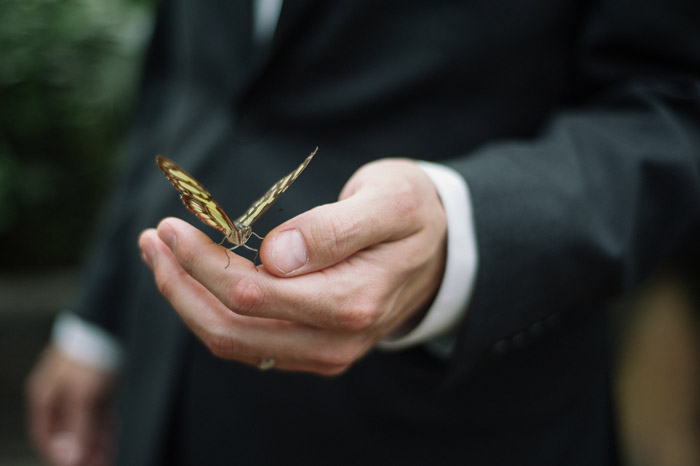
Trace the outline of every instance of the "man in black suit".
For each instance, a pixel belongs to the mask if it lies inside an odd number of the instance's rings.
[[[103,408],[117,364],[122,367],[117,464],[369,464],[600,465],[616,463],[605,309],[611,298],[643,279],[683,235],[696,231],[700,208],[700,3],[688,0],[655,1],[407,2],[395,7],[378,1],[284,2],[273,36],[259,38],[263,15],[247,2],[173,0],[162,4],[148,59],[125,178],[114,200],[107,230],[86,268],[86,287],[75,317],[56,327],[56,342],[31,378],[33,438],[49,459],[105,458],[110,437]],[[232,257],[198,230],[177,219],[158,221],[184,210],[153,162],[155,153],[165,153],[204,182],[230,214],[237,213],[317,147],[318,155],[279,202],[291,219],[269,232],[261,245],[258,271],[244,258]],[[68,330],[83,325],[95,336],[95,324],[117,340],[102,358],[72,350]],[[271,211],[255,228],[264,233],[281,220]],[[132,243],[138,235],[142,257],[154,275],[139,263]]]

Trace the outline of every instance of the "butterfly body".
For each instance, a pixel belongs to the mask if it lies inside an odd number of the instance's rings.
[[[253,234],[252,227],[243,225],[239,221],[234,223],[235,228],[231,235],[226,237],[228,241],[235,245],[244,245],[247,241]]]
[[[252,227],[296,179],[306,167],[318,150],[317,147],[295,170],[277,182],[260,198],[249,207],[244,214],[232,221],[223,209],[204,186],[191,175],[172,161],[162,156],[158,155],[156,159],[158,166],[180,194],[183,204],[204,223],[220,231],[224,236],[222,243],[225,239],[234,245],[230,250],[243,246],[254,251],[258,251],[245,244],[252,235],[263,239],[252,231]]]

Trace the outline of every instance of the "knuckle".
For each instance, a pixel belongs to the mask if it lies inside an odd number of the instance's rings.
[[[237,314],[246,315],[254,314],[257,309],[264,305],[265,295],[259,283],[248,277],[242,277],[234,283],[229,292],[225,303],[228,308],[234,310]]]
[[[420,199],[409,186],[402,186],[397,190],[397,194],[394,198],[392,207],[397,217],[409,223],[417,223],[419,220],[421,203]]]
[[[351,299],[350,305],[343,309],[339,310],[336,317],[336,322],[339,328],[346,331],[353,332],[361,332],[369,329],[376,323],[381,313],[379,301],[371,296],[365,295],[357,295]]]
[[[214,357],[225,359],[233,359],[234,356],[240,352],[240,348],[235,339],[230,334],[230,333],[219,327],[213,327],[204,335],[201,338],[206,347]]]

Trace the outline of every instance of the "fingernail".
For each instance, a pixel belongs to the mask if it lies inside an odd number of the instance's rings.
[[[175,250],[176,242],[176,237],[175,233],[171,227],[167,225],[163,225],[158,228],[158,235],[163,242],[173,251]]]
[[[51,441],[50,448],[52,459],[58,464],[62,466],[71,466],[79,464],[82,458],[82,449],[75,435],[67,432],[63,432],[55,435]]]
[[[275,236],[273,248],[273,261],[278,270],[286,274],[297,270],[308,262],[308,255],[305,243],[301,234],[297,229],[284,231]]]

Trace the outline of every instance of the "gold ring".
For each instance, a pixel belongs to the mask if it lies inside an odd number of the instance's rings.
[[[263,371],[268,370],[272,368],[276,365],[276,359],[272,358],[263,357],[257,366],[258,368],[259,369]]]

